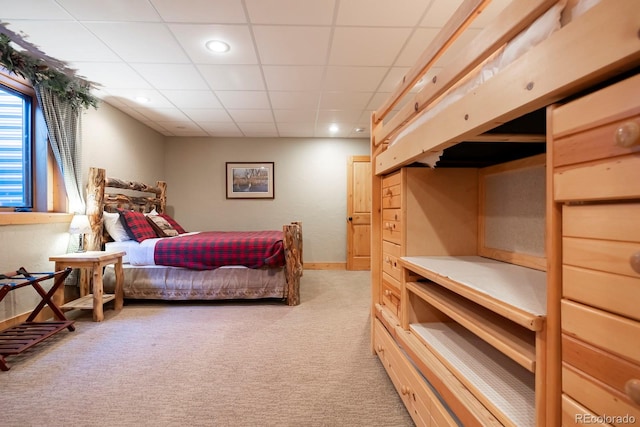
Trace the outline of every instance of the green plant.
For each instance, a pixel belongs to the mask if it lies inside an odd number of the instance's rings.
[[[90,83],[71,74],[72,70],[68,68],[61,70],[48,64],[42,59],[33,57],[26,52],[16,51],[11,45],[11,39],[6,34],[0,33],[0,64],[9,71],[28,80],[34,85],[38,85],[51,91],[61,99],[69,103],[74,108],[80,108],[97,107],[98,101],[90,92],[91,88]]]

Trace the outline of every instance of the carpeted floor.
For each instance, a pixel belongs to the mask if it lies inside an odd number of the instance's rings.
[[[301,286],[301,305],[289,307],[279,302],[176,303],[127,301],[122,311],[105,310],[105,322],[93,323],[89,312],[78,312],[75,332],[63,331],[23,355],[8,358],[11,370],[0,373],[0,426],[40,426],[413,426],[412,422],[379,361],[370,351],[369,272],[323,271],[305,271]]]

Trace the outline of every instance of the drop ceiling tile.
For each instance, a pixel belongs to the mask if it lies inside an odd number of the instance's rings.
[[[202,129],[197,125],[190,121],[158,121],[157,123],[162,127],[170,132],[176,136],[207,136],[207,132]]]
[[[268,90],[273,91],[319,91],[322,86],[322,82],[324,71],[324,67],[316,66],[262,66]]]
[[[175,106],[184,110],[185,111],[191,109],[195,110],[200,109],[219,109],[223,107],[215,95],[215,94],[210,91],[198,90],[161,90],[160,92]]]
[[[156,64],[132,64],[132,66],[141,76],[155,88],[161,90],[183,90],[187,91],[202,90],[208,90],[208,85],[200,74],[199,70],[193,65],[189,64],[165,64],[160,67]]]
[[[176,108],[152,108],[144,106],[137,109],[140,113],[144,115],[150,119],[156,121],[160,123],[163,122],[175,121],[186,122],[190,122],[190,119],[180,110]]]
[[[399,1],[377,0],[348,0],[340,3],[337,19],[337,25],[358,26],[366,26],[411,27],[417,25],[425,10],[429,2],[422,0],[405,0]]]
[[[314,123],[278,123],[277,127],[280,137],[308,137],[314,135],[315,125]]]
[[[312,124],[315,123],[317,113],[315,109],[304,110],[300,109],[276,109],[274,111],[275,119],[278,124],[302,122],[300,123],[308,123]]]
[[[282,24],[305,25],[330,25],[333,19],[335,4],[335,0],[317,0],[311,1],[289,0],[245,0],[245,2],[251,22],[257,24]]]
[[[225,24],[238,23],[246,23],[247,21],[241,0],[189,0],[188,3],[184,1],[166,0],[150,0],[153,5],[160,14],[165,22],[211,23],[214,22]]]
[[[325,78],[324,91],[342,91],[365,92],[375,92],[387,71],[387,67],[327,67],[327,73]]]
[[[259,66],[249,65],[199,65],[198,68],[204,78],[212,90],[264,90],[264,85]]]
[[[238,123],[238,126],[242,132],[246,137],[277,137],[278,135],[277,129],[273,123]]]
[[[173,34],[189,57],[195,64],[258,64],[257,58],[251,34],[247,25],[216,25],[194,24],[170,24],[168,26]],[[225,53],[213,53],[204,46],[207,42],[214,39],[224,41],[230,45],[230,51]]]
[[[303,109],[314,110],[317,108],[320,96],[320,92],[292,91],[270,91],[269,96],[273,109]]]
[[[0,8],[3,21],[15,19],[22,20],[28,19],[43,20],[65,20],[72,19],[71,15],[66,11],[54,0],[23,0],[19,1],[13,0],[0,0]]]
[[[325,110],[338,109],[350,109],[359,110],[364,109],[372,97],[374,92],[326,92],[322,94],[319,108]]]
[[[208,123],[198,122],[199,126],[208,133],[211,137],[241,137],[244,135],[242,133],[236,125],[232,123],[217,123],[212,122]]]
[[[271,110],[263,109],[229,109],[228,112],[232,119],[237,123],[245,122],[248,123],[273,123],[273,116]]]
[[[361,111],[359,110],[319,110],[317,119],[318,123],[351,123],[356,122],[360,119]]]
[[[115,97],[128,106],[134,108],[138,109],[142,108],[146,109],[155,108],[174,108],[174,106],[161,94],[158,91],[146,89],[110,89],[103,89],[110,97]],[[142,103],[135,99],[139,97],[146,98],[148,103]]]
[[[90,62],[76,62],[71,64],[77,71],[78,75],[85,77],[89,81],[101,83],[103,88],[110,90],[119,89],[151,89],[151,85],[145,80],[133,69],[127,64],[122,62],[114,63]]]
[[[339,28],[335,28],[329,60],[329,65],[382,66],[388,66],[392,65],[404,46],[411,33],[411,29],[397,28]]]
[[[107,62],[120,61],[119,57],[100,40],[82,25],[76,22],[45,21],[39,20],[32,20],[28,21],[18,21],[8,26],[11,31],[20,32],[26,41],[36,46],[43,52],[49,56],[65,62],[80,61],[100,61]]]
[[[441,28],[447,23],[458,7],[462,4],[463,0],[434,0],[420,24],[421,27]]]
[[[160,21],[160,17],[150,3],[146,0],[119,0],[97,1],[75,0],[57,0],[58,3],[77,19],[83,21],[114,21],[147,22],[156,22]]]
[[[154,23],[86,23],[87,28],[100,38],[118,55],[124,60],[133,63],[188,63],[189,59],[166,26]]]
[[[260,91],[217,91],[216,94],[224,106],[227,110],[234,109],[269,109],[270,107],[266,92]]]
[[[402,51],[394,65],[397,66],[410,67],[414,65],[414,64],[437,35],[439,30],[435,28],[421,28],[416,30],[402,50]]]
[[[233,121],[227,111],[223,109],[192,109],[181,109],[190,119],[199,124],[203,122],[232,123]]]
[[[286,65],[321,65],[325,64],[328,50],[331,32],[329,27],[270,26],[254,26],[253,29],[259,56],[261,64]]]

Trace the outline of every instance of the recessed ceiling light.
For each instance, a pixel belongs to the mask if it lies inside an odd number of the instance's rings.
[[[229,52],[230,48],[229,44],[219,40],[211,40],[207,42],[206,42],[205,46],[211,51],[217,53],[224,53]]]
[[[136,101],[140,103],[149,103],[150,101],[150,99],[146,97],[143,96],[139,96],[135,98]]]
[[[332,133],[334,133],[338,131],[339,129],[338,125],[336,124],[331,124],[329,128],[329,131]]]
[[[365,132],[365,128],[361,127],[357,127],[359,128],[355,128],[355,132],[360,133]]]

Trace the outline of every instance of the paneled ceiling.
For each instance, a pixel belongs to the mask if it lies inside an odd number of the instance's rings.
[[[166,136],[217,137],[345,137],[368,138],[370,115],[386,98],[463,0],[10,0],[0,0],[0,22],[48,55],[64,62],[98,87],[95,93],[99,98]],[[509,1],[495,0],[474,23],[468,37],[459,41],[464,44]],[[213,53],[205,48],[206,41],[216,39],[228,43],[231,49],[226,53]],[[336,132],[329,131],[332,123],[339,127]]]

